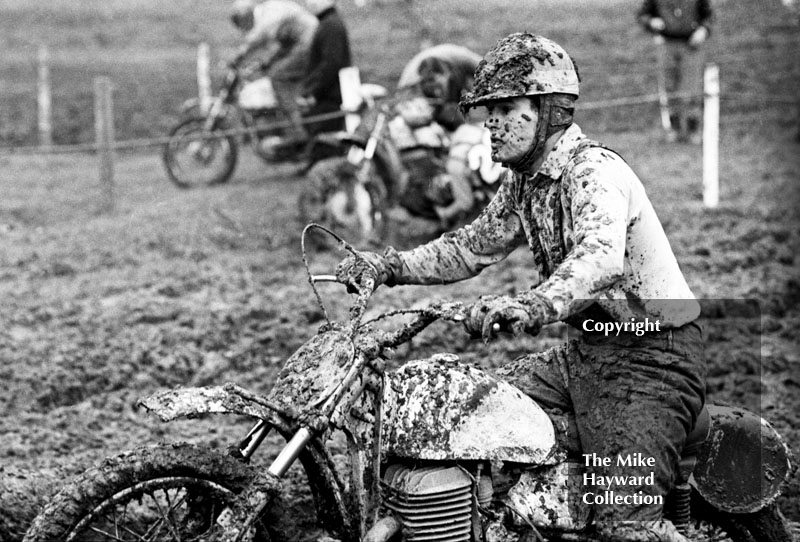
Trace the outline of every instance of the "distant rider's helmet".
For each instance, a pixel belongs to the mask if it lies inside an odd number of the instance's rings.
[[[244,32],[249,32],[254,26],[254,16],[255,4],[254,0],[236,0],[233,6],[230,17],[232,24]]]
[[[539,124],[534,144],[526,156],[516,164],[507,164],[512,168],[520,171],[535,161],[543,149],[544,143],[549,135],[572,124],[574,104],[579,95],[580,77],[574,61],[562,47],[551,40],[534,34],[518,32],[501,39],[485,56],[476,68],[473,88],[462,97],[460,105],[464,111],[499,100],[528,96],[538,101]]]

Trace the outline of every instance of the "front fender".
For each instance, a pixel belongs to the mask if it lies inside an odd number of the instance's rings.
[[[231,386],[211,386],[209,387],[177,388],[157,393],[140,399],[137,404],[159,417],[161,421],[166,422],[181,418],[193,418],[205,414],[232,414],[245,415],[264,420],[272,420],[275,416],[275,412],[258,403],[235,392]]]
[[[435,460],[497,460],[536,464],[552,464],[560,459],[557,451],[554,427],[546,413],[530,398],[508,383],[481,371],[458,362],[458,357],[451,355],[439,355],[427,360],[412,361],[387,376],[387,384],[384,388],[384,445],[386,453],[396,456]]]
[[[139,400],[138,404],[156,415],[165,422],[181,418],[191,418],[206,414],[230,414],[245,415],[264,420],[271,424],[287,441],[292,437],[295,427],[272,410],[236,392],[236,388],[232,386],[211,386],[209,387],[181,388],[164,391]],[[318,516],[324,527],[334,532],[338,532],[344,541],[351,542],[358,540],[358,523],[348,508],[344,489],[345,485],[337,473],[334,459],[322,440],[315,437],[301,453],[299,458],[305,471],[316,505]]]

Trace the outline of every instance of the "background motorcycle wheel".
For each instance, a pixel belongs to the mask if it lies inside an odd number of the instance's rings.
[[[32,524],[25,537],[25,542],[79,541],[83,542],[133,540],[197,540],[212,528],[217,515],[243,489],[254,474],[252,469],[233,458],[220,453],[186,444],[178,444],[139,449],[107,460],[88,470],[57,493]],[[294,527],[291,515],[286,513],[282,499],[277,496],[257,529],[256,540],[267,538],[272,542],[279,542],[294,539]]]
[[[223,183],[229,180],[236,166],[238,158],[238,143],[233,135],[214,137],[209,137],[209,133],[205,127],[206,119],[198,117],[184,120],[172,129],[169,135],[170,140],[163,147],[162,158],[168,176],[172,182],[182,189]]]
[[[334,157],[321,160],[314,165],[306,175],[305,184],[298,200],[300,217],[304,224],[315,222],[326,226],[357,247],[363,247],[382,238],[384,233],[386,192],[385,184],[381,176],[374,172],[370,176],[370,183],[364,188],[356,180],[356,166],[349,163],[345,157]],[[314,238],[321,243],[333,243],[332,238],[319,235]]]

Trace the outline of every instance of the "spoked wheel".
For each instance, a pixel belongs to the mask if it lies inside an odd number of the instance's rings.
[[[219,484],[190,477],[164,477],[145,481],[123,490],[99,504],[98,508],[82,519],[74,529],[75,537],[84,540],[124,540],[128,537],[134,540],[160,540],[165,539],[194,540],[209,532],[220,509],[232,500],[232,491]]]
[[[357,181],[355,167],[342,157],[335,157],[320,161],[311,168],[306,177],[306,183],[298,202],[301,218],[305,223],[316,222],[331,228],[345,239],[350,240],[357,246],[363,246],[382,237],[384,225],[384,208],[386,193],[383,180],[376,174],[370,175],[370,181],[366,186]]]
[[[238,146],[234,135],[222,136],[206,129],[206,118],[190,118],[177,125],[170,133],[170,139],[163,147],[162,157],[169,178],[179,187],[186,188],[224,183],[229,180],[236,166],[238,158]]]
[[[140,449],[106,461],[97,467],[90,469],[59,492],[34,521],[25,538],[26,542],[78,541],[90,542],[113,541],[195,541],[205,539],[215,527],[216,518],[248,484],[254,474],[252,470],[235,459],[216,452],[187,445],[165,445],[154,448]],[[279,495],[256,529],[255,539],[276,542],[293,539],[295,533],[291,517],[285,510]]]

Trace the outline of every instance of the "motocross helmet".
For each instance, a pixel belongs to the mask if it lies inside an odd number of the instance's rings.
[[[526,169],[541,155],[547,137],[571,124],[574,104],[579,95],[580,77],[575,63],[563,48],[547,38],[525,32],[518,32],[503,38],[489,51],[476,68],[473,88],[462,97],[460,104],[463,111],[495,101],[525,96],[537,99],[539,120],[533,146],[519,162],[506,165],[518,171]]]

